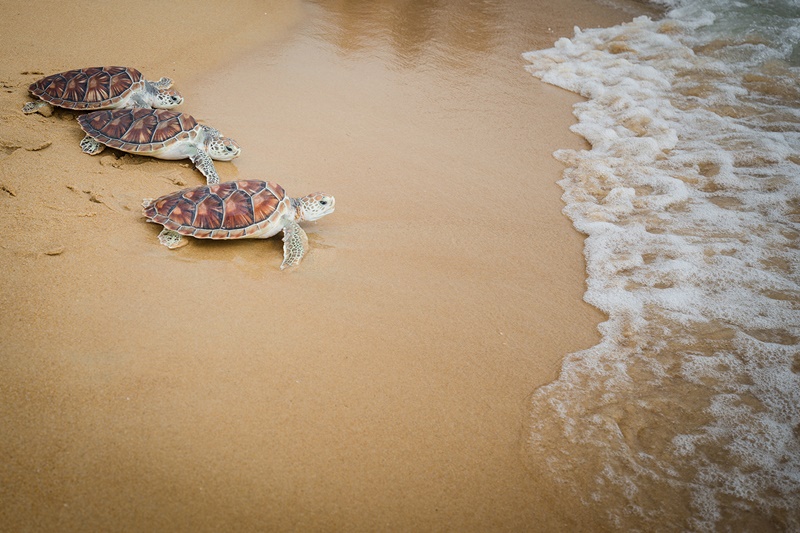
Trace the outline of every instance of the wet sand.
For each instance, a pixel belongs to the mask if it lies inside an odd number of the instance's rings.
[[[52,1],[13,11],[0,25],[6,44],[0,55],[0,209],[0,266],[0,429],[0,529],[9,531],[140,530],[546,530],[593,526],[576,503],[562,497],[525,446],[529,394],[556,377],[563,355],[594,344],[601,314],[581,301],[585,280],[581,237],[561,213],[560,164],[550,156],[554,149],[583,146],[568,130],[577,96],[539,82],[526,72],[520,53],[552,43],[578,27],[608,26],[629,19],[632,14],[580,0],[544,7],[511,0],[473,5],[454,1],[275,3],[238,2],[232,11],[204,1],[184,17],[148,17],[146,25],[129,9],[85,3],[84,9],[60,14]],[[157,243],[158,228],[142,220],[140,200],[202,183],[202,176],[187,164],[106,152],[91,158],[77,148],[82,135],[71,111],[58,111],[51,117],[21,115],[28,84],[45,74],[102,63],[134,65],[152,79],[170,75],[187,100],[179,109],[235,138],[243,148],[241,159],[216,165],[222,179],[271,179],[296,197],[319,189],[336,196],[337,212],[306,227],[312,248],[298,269],[280,272],[281,241],[194,242],[174,252]],[[136,42],[118,36],[135,27]]]

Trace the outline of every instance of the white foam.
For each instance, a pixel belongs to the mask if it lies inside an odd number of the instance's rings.
[[[572,129],[590,142],[592,150],[555,152],[568,167],[561,182],[566,213],[587,237],[585,247],[588,276],[586,300],[610,316],[600,327],[603,338],[599,345],[566,358],[560,379],[535,393],[533,447],[561,450],[547,459],[553,473],[567,480],[575,467],[567,458],[584,457],[599,486],[586,505],[596,505],[615,527],[649,527],[707,530],[731,527],[755,516],[788,529],[800,529],[800,443],[796,432],[800,425],[800,269],[798,209],[800,198],[800,115],[790,97],[794,93],[771,90],[800,74],[790,63],[791,50],[782,39],[800,33],[796,28],[772,27],[759,33],[759,39],[777,39],[774,45],[759,43],[754,32],[735,34],[737,21],[710,9],[725,2],[686,1],[663,21],[655,22],[643,17],[614,28],[576,32],[574,39],[560,39],[552,49],[524,54],[533,75],[589,98],[574,107],[579,121]],[[758,81],[776,80],[760,93]],[[753,87],[743,87],[743,80],[755,80]]]

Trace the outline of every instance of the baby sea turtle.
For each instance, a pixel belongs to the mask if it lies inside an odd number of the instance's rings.
[[[175,160],[189,158],[206,178],[208,184],[216,184],[220,181],[212,160],[229,161],[239,156],[241,150],[237,143],[229,138],[222,137],[218,130],[198,123],[189,114],[160,109],[133,108],[98,111],[77,117],[81,127],[87,135],[80,143],[83,152],[92,155],[98,154],[107,146],[123,151],[139,155],[146,155],[162,159]]]
[[[88,68],[72,70],[48,76],[30,85],[29,91],[41,101],[27,103],[23,108],[23,112],[27,114],[38,112],[46,116],[51,116],[54,106],[77,110],[95,110],[137,107],[170,109],[182,104],[183,98],[177,91],[171,90],[172,80],[165,77],[155,82],[145,80],[140,72],[134,68],[112,66]]]
[[[308,248],[308,238],[298,222],[316,220],[334,211],[335,202],[334,197],[323,193],[315,193],[299,198],[288,198],[283,188],[276,183],[252,180],[244,180],[184,189],[155,199],[144,199],[142,212],[149,222],[161,224],[165,227],[159,235],[159,241],[171,249],[186,245],[183,235],[207,239],[268,238],[283,230],[284,256],[280,269],[298,265]]]

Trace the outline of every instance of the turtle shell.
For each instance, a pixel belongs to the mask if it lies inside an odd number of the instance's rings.
[[[185,189],[161,197],[150,202],[145,206],[143,214],[150,221],[182,234],[198,238],[219,239],[233,239],[251,237],[268,237],[275,234],[279,230],[278,221],[288,211],[290,203],[283,188],[276,183],[253,180],[242,180]]]
[[[196,120],[188,114],[161,109],[131,108],[98,111],[78,116],[78,120],[82,129],[90,136],[107,146],[127,152],[145,154],[157,151],[182,140],[190,139],[197,124]]]
[[[81,110],[110,108],[127,96],[129,92],[143,87],[145,82],[141,73],[133,68],[114,66],[72,70],[48,76],[30,85],[29,90],[32,94],[53,105],[66,108]]]

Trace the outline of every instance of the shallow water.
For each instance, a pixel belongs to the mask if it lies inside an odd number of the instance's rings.
[[[585,300],[609,315],[600,328],[603,338],[598,346],[568,356],[558,381],[537,391],[533,398],[532,450],[548,449],[550,473],[568,485],[589,475],[594,481],[584,502],[618,528],[713,530],[783,530],[800,528],[800,272],[798,209],[800,198],[800,112],[797,105],[799,10],[797,3],[685,2],[656,22],[644,17],[610,29],[579,31],[572,39],[560,39],[552,49],[525,54],[530,72],[545,81],[581,94],[589,100],[574,107],[580,123],[572,128],[591,144],[591,150],[555,152],[568,167],[562,182],[566,213],[587,237],[585,253],[589,278]]]

